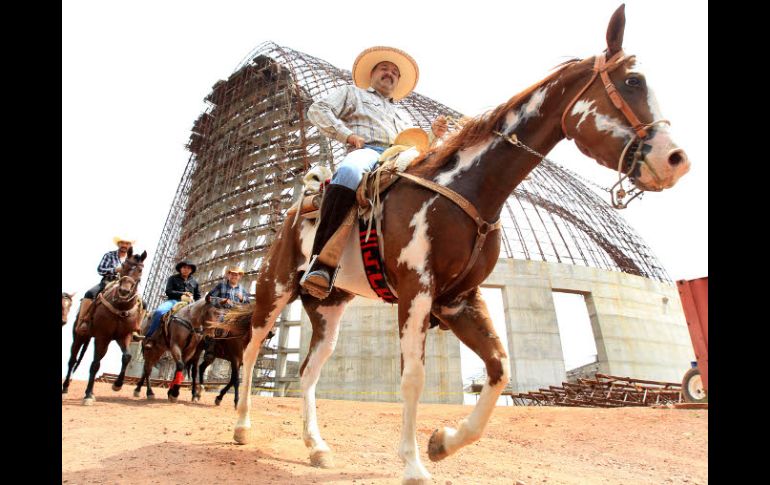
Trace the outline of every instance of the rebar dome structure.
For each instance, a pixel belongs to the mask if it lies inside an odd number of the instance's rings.
[[[242,283],[253,292],[257,271],[307,169],[316,163],[334,167],[346,153],[342,144],[327,139],[305,118],[307,108],[335,87],[352,83],[350,71],[335,67],[316,57],[267,41],[253,50],[226,80],[217,81],[206,98],[207,108],[194,123],[187,147],[191,153],[166,220],[144,291],[144,298],[150,308],[155,308],[162,298],[165,282],[179,257],[189,258],[198,264],[198,278],[203,292],[211,288],[230,264],[239,265],[247,270]],[[502,257],[574,264],[638,275],[664,282],[672,281],[640,237],[615,211],[572,172],[545,160],[512,193],[503,212]],[[442,114],[460,118],[462,114],[415,91],[400,102],[419,126],[428,131],[435,117]]]

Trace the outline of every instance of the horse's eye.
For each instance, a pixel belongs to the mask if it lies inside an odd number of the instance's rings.
[[[625,80],[625,84],[632,87],[637,87],[641,85],[641,80],[637,77],[630,77]]]

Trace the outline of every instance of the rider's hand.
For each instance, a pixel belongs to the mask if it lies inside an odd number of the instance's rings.
[[[447,131],[448,127],[447,118],[443,115],[439,115],[436,119],[432,125],[431,129],[436,137],[439,138],[445,135]]]
[[[229,300],[228,298],[223,298],[218,302],[222,305],[224,305],[228,304]]]
[[[354,134],[351,134],[347,139],[347,144],[354,146],[354,147],[359,149],[364,147],[365,142],[364,138],[361,137]]]

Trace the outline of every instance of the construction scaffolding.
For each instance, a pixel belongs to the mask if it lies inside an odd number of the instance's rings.
[[[326,138],[305,118],[308,107],[338,86],[352,83],[350,71],[337,68],[320,59],[267,41],[252,51],[226,80],[217,81],[205,99],[207,107],[194,123],[187,147],[191,154],[180,181],[155,252],[142,298],[152,310],[163,300],[165,282],[179,259],[188,258],[198,264],[197,278],[204,293],[223,277],[226,267],[237,264],[246,270],[242,283],[253,294],[260,265],[301,185],[301,178],[311,165],[322,164],[333,169],[346,153],[341,143]],[[633,274],[667,282],[671,280],[639,236],[609,205],[567,170],[544,160],[510,197],[503,212],[502,257],[574,264]],[[425,131],[439,114],[459,119],[462,114],[415,91],[399,103]]]

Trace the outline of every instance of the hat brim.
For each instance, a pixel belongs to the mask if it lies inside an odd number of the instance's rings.
[[[226,270],[226,274],[229,273],[241,274],[241,275],[245,274],[245,271],[241,269],[235,269],[229,268]]]
[[[410,55],[403,51],[391,47],[377,46],[365,50],[357,57],[353,65],[352,74],[355,85],[363,89],[369,88],[371,83],[371,71],[379,62],[388,61],[393,63],[398,67],[400,74],[400,78],[397,87],[391,95],[393,99],[398,100],[402,99],[410,94],[416,86],[419,76],[419,70],[416,62]]]
[[[125,242],[129,242],[132,246],[135,242],[135,241],[117,236],[113,238],[114,245],[115,244],[120,244],[118,243],[122,241]]]
[[[417,127],[404,130],[398,134],[392,145],[402,145],[416,147],[421,152],[427,151],[429,147],[429,136],[422,128]]]

